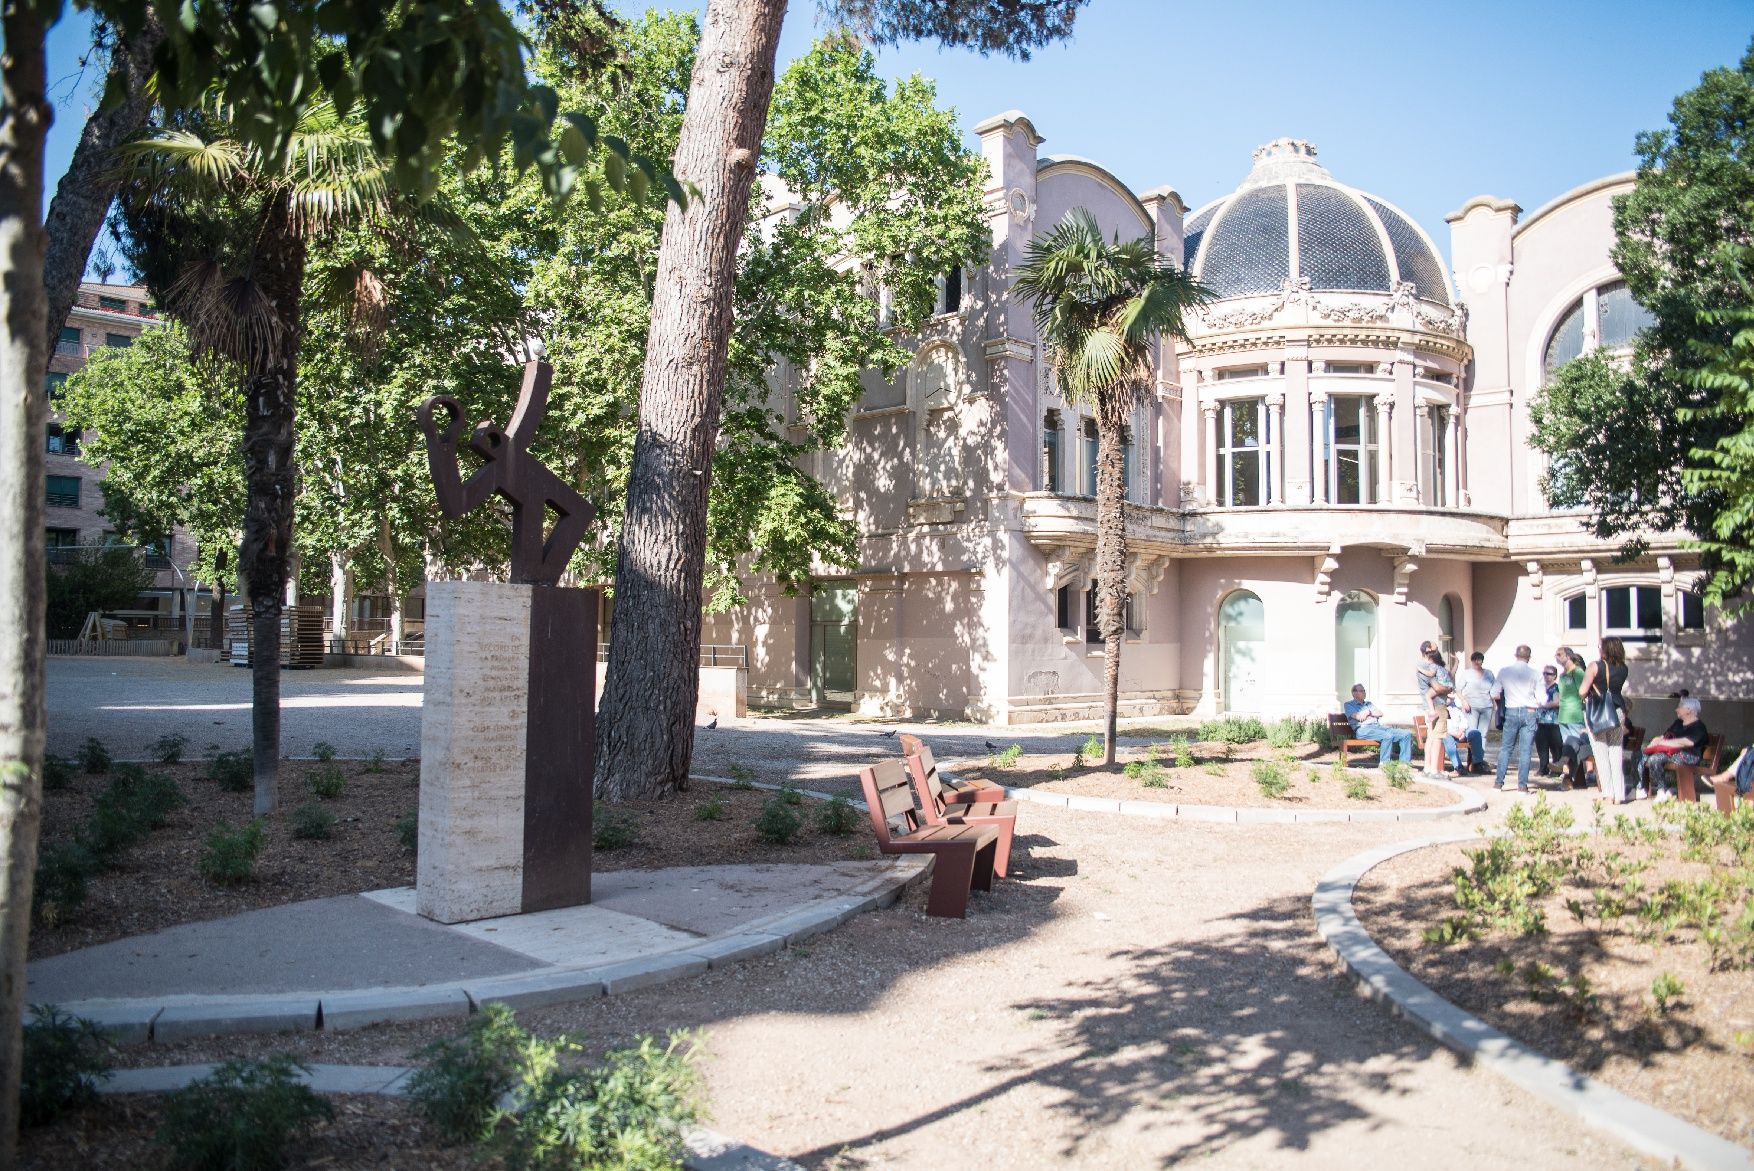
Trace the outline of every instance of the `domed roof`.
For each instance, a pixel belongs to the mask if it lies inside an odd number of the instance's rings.
[[[1278,292],[1286,279],[1308,277],[1311,290],[1393,292],[1396,281],[1412,282],[1419,297],[1448,306],[1452,301],[1443,263],[1435,247],[1411,219],[1392,205],[1338,183],[1315,159],[1316,149],[1307,142],[1282,137],[1255,150],[1253,170],[1236,191],[1194,212],[1185,223],[1186,266],[1222,299]]]

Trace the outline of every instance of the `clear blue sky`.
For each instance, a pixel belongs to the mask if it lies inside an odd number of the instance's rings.
[[[1311,140],[1335,178],[1386,198],[1414,216],[1447,252],[1445,214],[1479,193],[1514,199],[1529,212],[1581,182],[1632,168],[1634,135],[1664,125],[1673,96],[1694,85],[1703,71],[1737,61],[1754,35],[1754,0],[1673,0],[1635,4],[1621,0],[1473,0],[1469,4],[1437,5],[1398,0],[1235,0],[1192,4],[1171,0],[1089,0],[1070,42],[1040,51],[1027,64],[916,45],[880,53],[880,69],[895,77],[917,71],[937,80],[941,101],[958,109],[965,127],[1006,109],[1023,109],[1046,140],[1042,152],[1080,154],[1106,166],[1137,191],[1167,183],[1194,207],[1231,190],[1247,171],[1253,147],[1283,134]],[[50,187],[70,157],[93,85],[76,73],[90,25],[76,17],[51,34],[51,78],[58,81],[58,123],[50,138]],[[818,31],[813,0],[793,0],[780,52],[783,62],[803,50]],[[623,12],[645,7],[616,0]]]

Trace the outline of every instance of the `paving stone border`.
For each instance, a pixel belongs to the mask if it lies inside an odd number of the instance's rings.
[[[804,1171],[799,1165],[704,1127],[690,1127],[683,1132],[684,1155],[683,1166],[689,1171]],[[413,1067],[312,1064],[299,1078],[317,1093],[343,1095],[362,1094],[405,1096],[407,1079],[414,1073]],[[170,1093],[210,1074],[219,1067],[211,1062],[185,1065],[119,1070],[98,1088],[102,1094]]]
[[[517,1010],[590,999],[657,985],[772,952],[830,930],[861,913],[892,904],[929,870],[930,857],[909,856],[889,859],[889,868],[840,894],[823,897],[739,926],[726,935],[695,941],[638,958],[595,967],[549,966],[506,975],[437,984],[257,995],[177,995],[146,998],[73,1001],[59,1006],[65,1011],[93,1021],[121,1043],[165,1042],[221,1034],[354,1029],[380,1023],[470,1015],[483,1003],[502,1002]]]
[[[1357,917],[1351,898],[1358,883],[1372,868],[1401,854],[1433,846],[1478,839],[1478,835],[1448,835],[1392,844],[1352,856],[1331,869],[1317,884],[1311,901],[1318,931],[1352,976],[1362,994],[1383,1004],[1435,1039],[1589,1125],[1608,1132],[1640,1152],[1693,1171],[1754,1171],[1754,1153],[1537,1053],[1438,995],[1400,966],[1373,941]]]

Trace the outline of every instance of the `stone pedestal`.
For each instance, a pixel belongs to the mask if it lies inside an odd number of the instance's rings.
[[[416,907],[423,916],[450,923],[588,903],[590,895],[597,596],[594,590],[484,582],[432,582],[427,585],[425,699],[423,707]]]

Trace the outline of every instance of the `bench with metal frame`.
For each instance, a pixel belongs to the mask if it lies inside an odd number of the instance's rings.
[[[860,770],[861,786],[881,854],[932,854],[934,862],[926,913],[939,917],[965,917],[971,890],[990,891],[992,887],[999,831],[991,825],[929,825],[915,808],[907,769],[900,760],[890,759]],[[895,819],[902,823],[901,833],[891,828]]]

